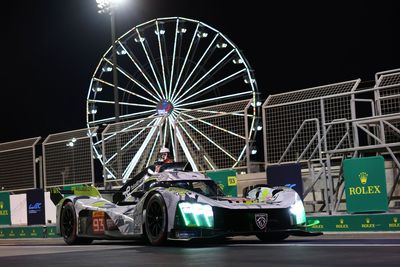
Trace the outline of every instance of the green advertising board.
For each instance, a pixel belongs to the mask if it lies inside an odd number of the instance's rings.
[[[381,213],[377,214],[351,214],[353,215],[345,214],[341,215],[319,216],[311,216],[307,217],[307,224],[309,224],[315,220],[318,220],[320,223],[307,228],[308,231],[335,232],[363,232],[396,231],[400,231],[400,213]]]
[[[345,184],[347,212],[349,213],[368,212],[384,212],[388,210],[388,202],[386,186],[386,178],[385,173],[384,160],[382,156],[376,156],[374,157],[370,157],[347,159],[343,161],[343,168]]]
[[[222,190],[226,196],[236,197],[237,195],[237,175],[235,170],[222,170],[220,171],[207,171],[206,174],[208,176],[217,183]]]
[[[4,239],[23,238],[41,238],[45,237],[43,233],[43,227],[6,227],[4,228],[0,228],[0,239]]]
[[[0,192],[0,225],[11,225],[11,221],[10,202],[10,196],[9,192]]]
[[[56,231],[56,226],[47,226],[46,233],[47,237],[50,238],[57,238],[61,236],[57,234]]]

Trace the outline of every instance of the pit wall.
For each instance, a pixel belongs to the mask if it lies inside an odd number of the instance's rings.
[[[45,211],[45,217],[46,225],[28,225],[27,206],[27,195],[24,193],[18,194],[14,194],[9,196],[10,200],[10,217],[11,225],[0,225],[0,239],[27,238],[46,238],[59,237],[56,233],[56,229],[55,225],[56,221],[56,208],[50,198],[50,193],[45,191],[44,195]]]
[[[25,193],[17,194],[10,195],[10,209],[11,225],[0,225],[0,239],[28,238],[55,238],[60,236],[56,234],[56,207],[51,200],[49,192],[44,192],[45,214],[46,225],[28,225],[27,210],[27,197]]]

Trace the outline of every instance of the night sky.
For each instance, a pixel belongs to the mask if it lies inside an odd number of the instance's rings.
[[[208,0],[126,0],[127,4],[117,14],[117,37],[137,25],[159,17],[179,16],[199,20],[221,31],[240,48],[253,69],[263,101],[270,94],[295,90],[359,78],[364,81],[373,80],[375,72],[400,68],[400,1],[272,1],[250,0],[246,1]],[[95,0],[40,0],[36,1],[14,1],[7,3],[7,9],[3,9],[1,17],[2,35],[0,106],[1,122],[0,143],[38,136],[45,138],[48,134],[86,128],[86,108],[85,103],[91,77],[102,55],[111,44],[109,15],[98,15]]]

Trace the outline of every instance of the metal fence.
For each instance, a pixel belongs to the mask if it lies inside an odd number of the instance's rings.
[[[384,73],[378,74],[378,79],[375,86],[377,88],[381,88],[380,90],[376,90],[376,97],[378,101],[378,107],[379,115],[386,115],[391,114],[400,113],[400,69],[396,69],[388,73]],[[398,129],[400,128],[400,122],[393,122],[392,128],[389,124],[381,125],[384,132],[385,140],[383,141],[391,143],[394,142],[399,141],[398,134],[393,131],[393,127]]]
[[[49,135],[42,144],[43,152],[44,180],[44,188],[67,185],[90,183],[94,183],[94,173],[92,147],[92,136],[96,134],[97,128],[91,128],[89,129],[83,129]]]
[[[322,86],[297,91],[269,96],[263,105],[264,149],[265,162],[269,164],[277,164],[285,162],[293,162],[306,161],[310,159],[318,159],[321,155],[315,152],[315,148],[322,143],[320,141],[324,133],[321,127],[324,123],[351,118],[350,95],[343,95],[344,93],[354,91],[360,82],[360,79],[350,81]],[[328,129],[325,129],[327,142],[324,143],[328,149],[334,148],[346,131],[346,128],[341,126],[333,126]],[[325,96],[330,97],[324,100]]]
[[[36,160],[35,145],[40,141],[41,137],[35,137],[27,139],[4,143],[0,144],[0,191],[10,191],[27,190],[37,187]]]

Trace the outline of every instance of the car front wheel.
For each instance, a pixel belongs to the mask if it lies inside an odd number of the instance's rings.
[[[165,203],[163,198],[160,194],[156,193],[156,194],[152,195],[147,203],[145,211],[145,226],[144,224],[146,238],[151,245],[161,245],[166,241],[167,237],[167,211]]]
[[[68,202],[64,204],[64,205],[61,212],[61,234],[64,239],[65,243],[69,245],[83,245],[92,243],[93,240],[89,238],[82,238],[77,236],[77,221],[76,214],[74,206],[72,202]]]

